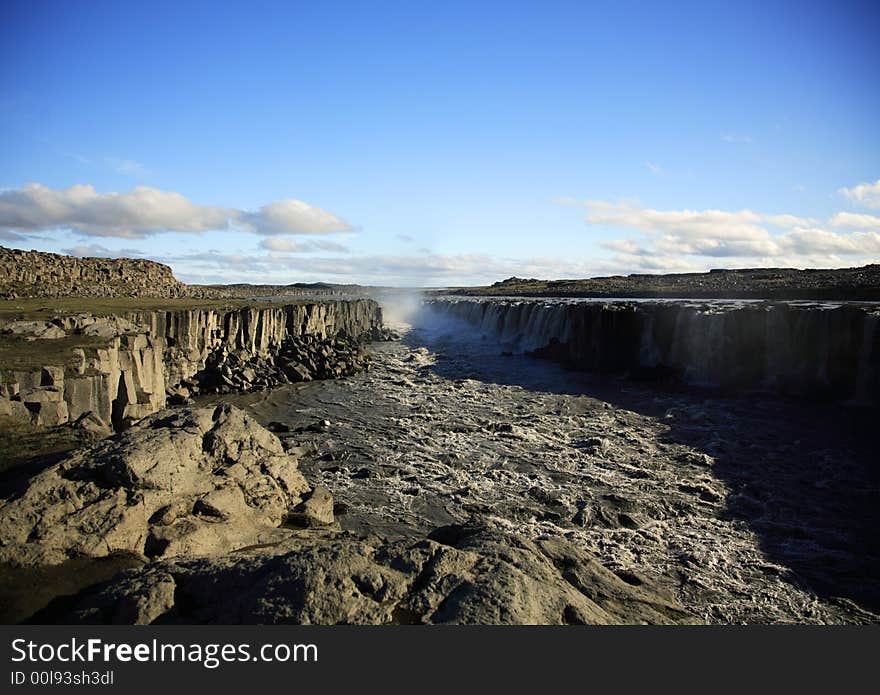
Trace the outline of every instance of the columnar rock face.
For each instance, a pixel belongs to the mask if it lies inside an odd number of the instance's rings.
[[[33,251],[25,251],[0,247],[0,297],[58,297],[67,296],[90,297],[171,297],[191,296],[187,286],[175,279],[170,267],[153,261],[138,259],[127,259],[83,258]]]
[[[218,308],[165,311],[133,311],[121,317],[70,316],[47,322],[19,321],[0,327],[1,331],[28,339],[51,340],[74,335],[99,340],[99,347],[75,348],[70,355],[58,355],[58,363],[31,370],[0,369],[0,414],[28,417],[37,425],[55,425],[74,421],[87,413],[108,428],[118,429],[165,406],[167,392],[198,375],[209,361],[233,354],[241,365],[251,358],[270,358],[289,340],[301,338],[313,339],[314,350],[332,353],[335,348],[334,336],[344,335],[354,339],[380,331],[383,317],[377,303],[367,299],[228,309]]]
[[[127,314],[126,318],[146,328],[151,335],[162,336],[167,342],[167,384],[173,385],[191,377],[204,368],[207,357],[219,349],[227,352],[242,351],[247,354],[265,356],[276,351],[286,339],[303,336],[325,339],[341,333],[356,338],[381,327],[382,319],[378,304],[370,300],[338,300],[260,307],[247,307],[235,310],[211,309],[198,309],[162,312],[152,311],[137,311]]]
[[[643,376],[669,374],[691,384],[749,390],[767,390],[798,396],[880,403],[880,310],[866,305],[827,305],[742,303],[646,302],[607,302],[560,300],[506,300],[440,299],[427,302],[427,310],[434,316],[459,318],[517,348],[550,358],[579,369],[630,373]]]

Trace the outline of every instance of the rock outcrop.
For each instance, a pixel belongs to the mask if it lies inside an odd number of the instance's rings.
[[[277,546],[213,558],[161,561],[124,573],[71,599],[61,599],[36,616],[36,621],[73,623],[366,624],[601,624],[635,623],[664,624],[697,622],[672,599],[632,576],[626,582],[602,566],[589,554],[559,539],[531,540],[483,526],[454,526],[437,529],[427,540],[388,542],[376,537],[362,538],[347,534],[321,537],[295,535]]]
[[[694,622],[674,600],[641,578],[616,576],[586,552],[560,539],[529,539],[480,523],[439,527],[425,539],[393,541],[341,532],[334,522],[332,494],[320,485],[311,489],[277,438],[241,411],[227,404],[216,408],[182,409],[153,414],[119,435],[76,452],[34,477],[22,493],[0,504],[0,562],[19,567],[59,565],[72,558],[140,557],[143,564],[70,597],[57,598],[33,618],[38,622],[91,623],[360,623],[581,624]]]
[[[0,298],[31,297],[173,297],[195,296],[188,287],[174,278],[170,267],[153,261],[127,258],[115,259],[89,257],[81,258],[51,253],[11,249],[0,246]],[[202,289],[197,296],[213,296],[209,291]]]
[[[0,299],[9,299],[31,297],[92,297],[183,298],[216,299],[267,297],[348,297],[361,298],[369,296],[370,288],[354,285],[341,285],[322,283],[196,285],[182,283],[175,279],[169,266],[145,259],[90,257],[76,257],[33,250],[27,251],[0,246]]]
[[[511,277],[488,286],[455,289],[454,294],[494,296],[545,297],[645,298],[741,298],[775,300],[830,300],[873,301],[880,300],[880,263],[858,267],[829,269],[768,268],[716,269],[700,273],[654,274],[634,274],[581,279],[551,280]]]
[[[82,345],[53,356],[55,362],[32,369],[0,369],[0,414],[32,419],[33,424],[48,426],[74,422],[89,412],[109,429],[121,430],[129,423],[165,407],[167,395],[173,397],[172,404],[183,404],[193,393],[246,391],[285,383],[350,374],[364,366],[367,361],[357,342],[382,334],[382,316],[378,304],[371,300],[340,300],[264,306],[216,307],[162,311],[129,311],[117,316],[98,317],[87,314],[59,317],[50,321],[13,321],[0,328],[4,339],[21,342],[82,338]]]
[[[529,352],[581,370],[623,373],[650,378],[672,376],[690,384],[748,391],[771,391],[799,397],[847,400],[877,404],[880,393],[880,316],[875,307],[861,305],[669,302],[602,302],[569,300],[437,299],[425,303],[432,316],[460,319],[517,350]]]
[[[145,418],[120,435],[76,451],[57,464],[36,475],[23,493],[0,504],[0,562],[22,565],[54,565],[76,556],[101,557],[125,551],[153,558],[215,554],[284,537],[279,525],[309,490],[293,456],[286,453],[279,439],[236,407],[225,405],[214,408],[165,410]]]

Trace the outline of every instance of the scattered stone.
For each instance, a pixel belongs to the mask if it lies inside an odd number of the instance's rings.
[[[370,359],[359,341],[348,338],[343,332],[332,337],[324,338],[313,335],[287,336],[277,348],[264,354],[252,354],[227,350],[225,345],[207,357],[204,368],[196,376],[201,393],[222,393],[224,389],[246,392],[265,389],[284,384],[339,377],[353,374],[367,367]]]

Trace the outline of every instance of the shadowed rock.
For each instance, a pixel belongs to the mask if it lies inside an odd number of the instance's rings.
[[[390,542],[348,535],[291,537],[278,546],[215,558],[164,561],[126,572],[73,598],[60,599],[33,618],[37,621],[80,623],[191,623],[432,624],[597,624],[640,623],[663,624],[696,622],[679,605],[646,583],[634,586],[603,567],[590,554],[558,539],[530,540],[481,525],[432,534],[440,540]]]

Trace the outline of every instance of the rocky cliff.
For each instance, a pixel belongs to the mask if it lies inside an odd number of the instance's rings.
[[[174,278],[170,267],[153,261],[127,258],[114,259],[87,257],[81,258],[44,252],[19,250],[0,247],[0,298],[31,297],[171,297],[194,296],[188,287]],[[208,292],[202,290],[199,296],[213,296]]]
[[[280,381],[299,381],[349,373],[363,364],[353,345],[356,339],[381,332],[381,309],[371,299],[256,306],[127,311],[115,316],[72,315],[46,320],[13,320],[0,327],[4,343],[26,352],[31,345],[59,344],[39,366],[21,367],[0,365],[0,414],[30,418],[35,424],[50,426],[76,421],[87,416],[93,427],[121,429],[128,423],[165,407],[167,394],[183,400],[195,393],[250,389],[274,385]]]
[[[607,302],[564,300],[512,300],[440,299],[427,302],[427,310],[434,316],[459,318],[514,348],[558,361],[578,369],[624,373],[644,377],[674,376],[690,384],[745,390],[767,390],[796,396],[852,400],[877,404],[880,397],[880,310],[872,305],[662,302]]]

